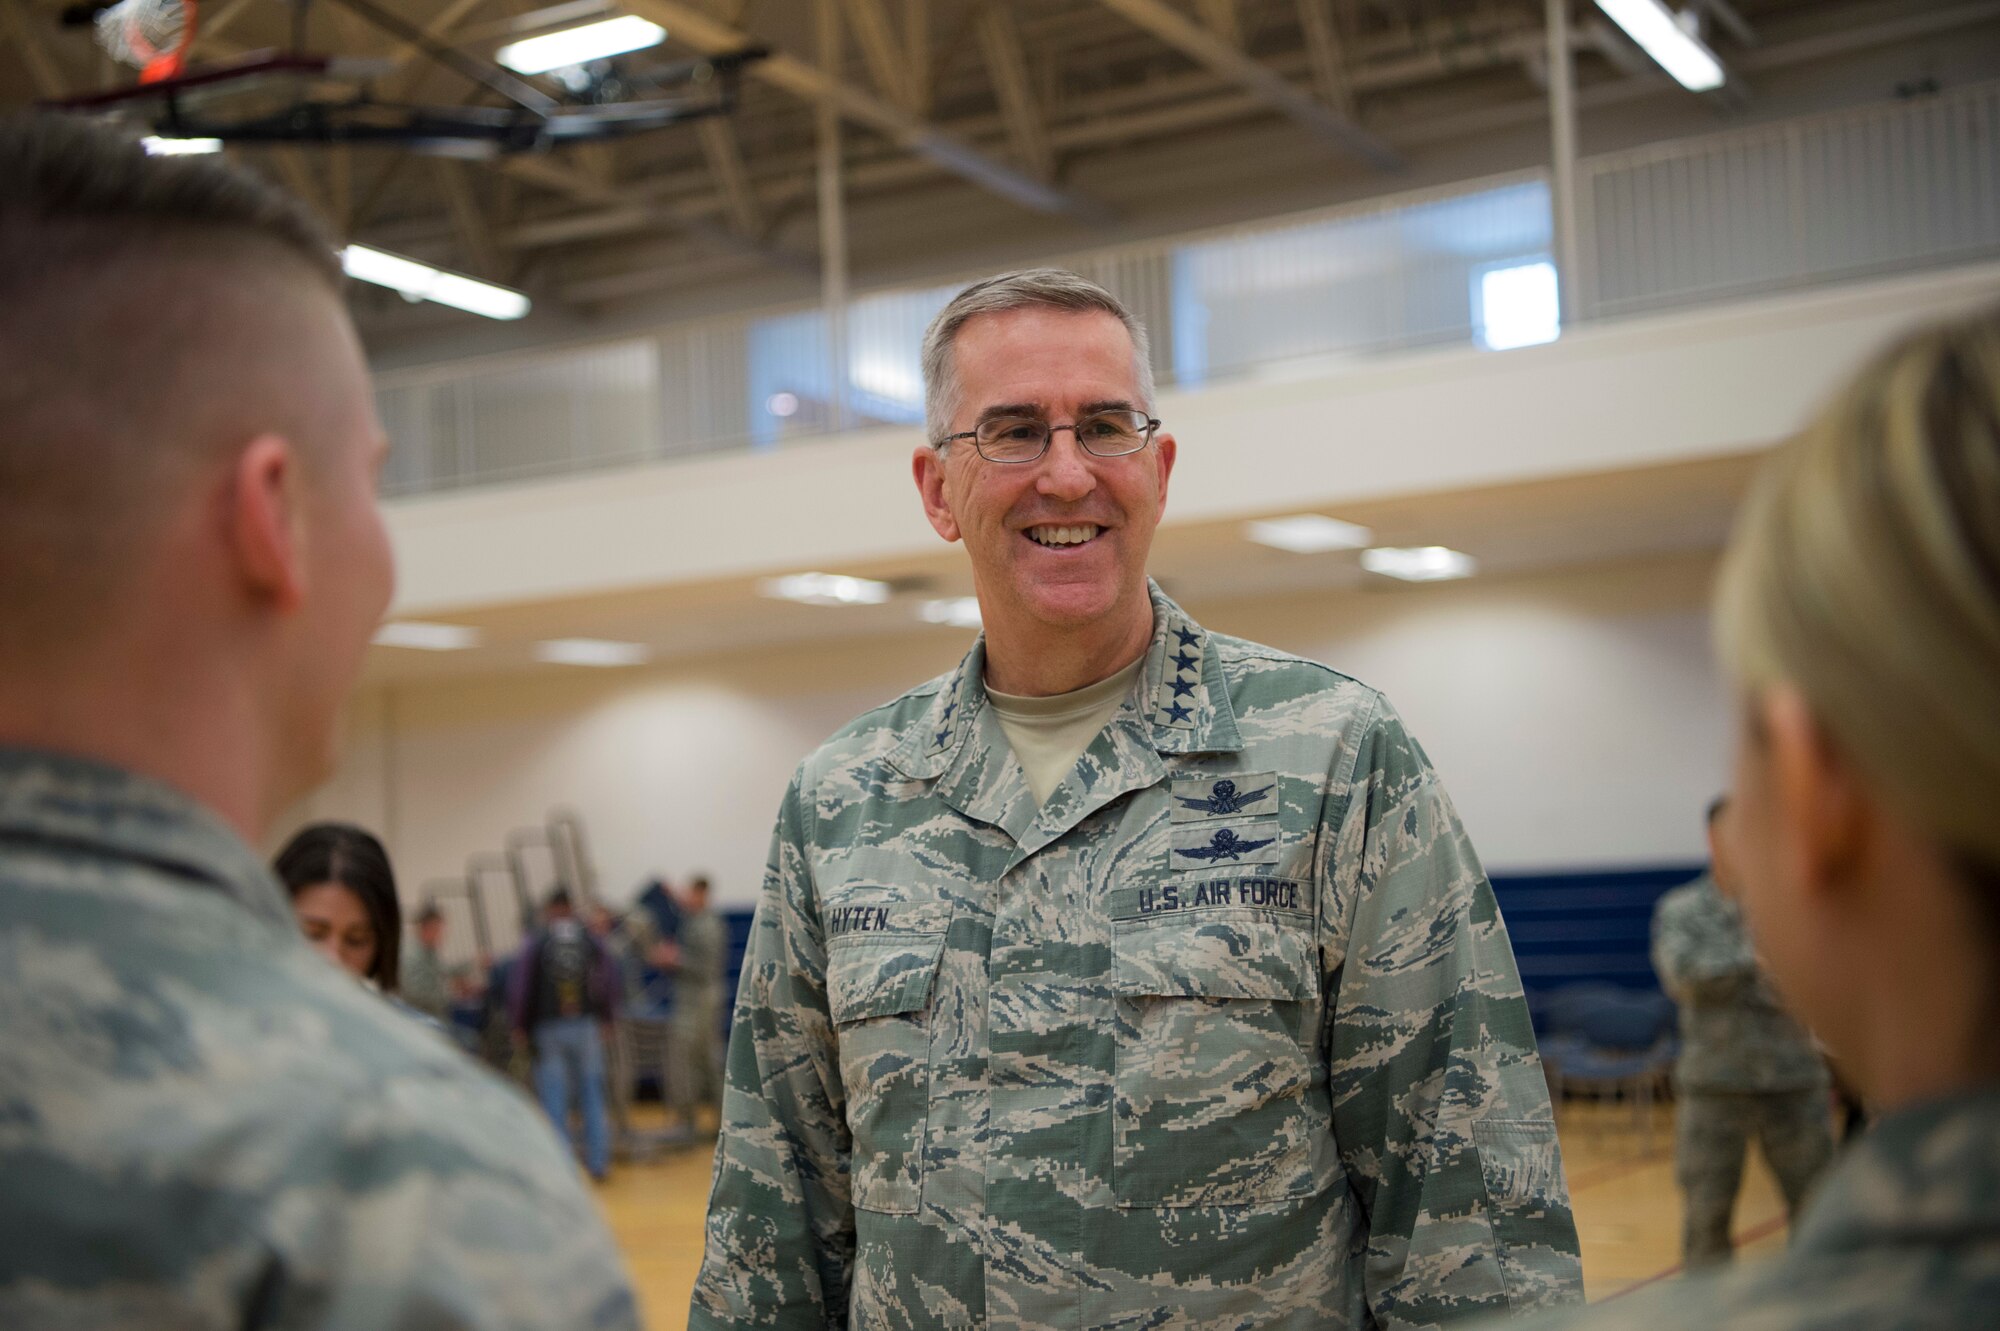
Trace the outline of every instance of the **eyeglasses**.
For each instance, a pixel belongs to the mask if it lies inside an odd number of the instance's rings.
[[[1108,458],[1132,454],[1146,447],[1161,422],[1135,410],[1106,410],[1082,416],[1072,425],[1056,425],[1031,417],[994,417],[981,422],[975,430],[949,435],[935,443],[940,449],[958,439],[971,439],[979,455],[991,462],[1006,464],[1030,463],[1044,456],[1056,431],[1071,430],[1079,446],[1094,456]]]

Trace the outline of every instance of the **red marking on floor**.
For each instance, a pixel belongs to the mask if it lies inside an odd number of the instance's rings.
[[[1683,1265],[1677,1264],[1606,1296],[1597,1302],[1609,1302],[1682,1273]],[[1734,1241],[1734,1246],[1739,1248],[1780,1231],[1787,1224],[1787,1217],[1776,1217],[1737,1236]]]

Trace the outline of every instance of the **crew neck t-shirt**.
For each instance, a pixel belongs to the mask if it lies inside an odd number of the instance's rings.
[[[1110,677],[1069,693],[1043,697],[1007,695],[988,687],[987,694],[1003,732],[1008,738],[1038,805],[1045,803],[1129,694],[1144,665],[1144,655]]]

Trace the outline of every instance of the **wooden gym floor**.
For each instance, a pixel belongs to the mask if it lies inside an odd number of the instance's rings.
[[[1565,1105],[1559,1121],[1566,1168],[1581,1235],[1587,1297],[1594,1303],[1679,1275],[1680,1203],[1672,1172],[1672,1126],[1668,1107],[1656,1112],[1650,1129],[1640,1129],[1627,1106]],[[622,1165],[597,1192],[654,1331],[682,1331],[701,1251],[703,1214],[709,1182],[711,1151],[707,1146],[680,1151],[654,1163]],[[1772,1177],[1754,1150],[1734,1219],[1740,1257],[1749,1260],[1782,1248],[1785,1232],[1782,1201]]]

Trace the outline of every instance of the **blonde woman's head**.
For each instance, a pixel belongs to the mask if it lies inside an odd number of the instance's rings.
[[[1747,731],[1737,773],[1745,814],[1738,823],[1747,892],[1754,927],[1762,894],[1768,922],[1758,938],[1784,985],[1782,953],[1798,950],[1795,990],[1829,981],[1831,940],[1808,941],[1826,917],[1809,911],[1834,899],[1809,895],[1872,867],[1912,882],[1929,854],[1952,884],[1995,977],[2000,977],[2000,309],[1908,336],[1871,362],[1804,432],[1781,448],[1760,475],[1725,558],[1715,603],[1719,652],[1746,697]],[[1778,881],[1800,890],[1810,918],[1777,923],[1767,888]]]

